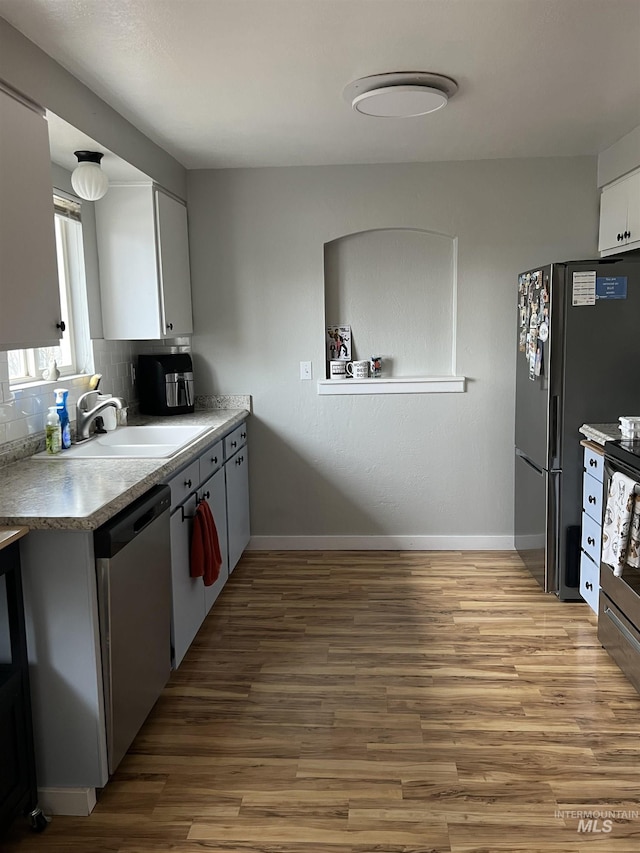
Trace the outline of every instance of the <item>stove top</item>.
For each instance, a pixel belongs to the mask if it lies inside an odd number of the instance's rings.
[[[607,441],[604,446],[605,453],[605,457],[612,458],[619,461],[636,470],[640,471],[640,439],[635,440],[629,439],[619,439],[611,441]]]

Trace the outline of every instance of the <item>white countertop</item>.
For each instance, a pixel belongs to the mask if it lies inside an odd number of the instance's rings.
[[[32,529],[94,530],[154,485],[164,480],[212,443],[244,421],[250,413],[247,409],[216,409],[197,412],[187,415],[143,419],[145,423],[205,425],[211,428],[169,459],[82,459],[76,458],[34,459],[28,458],[0,469],[0,527],[25,526]]]
[[[612,424],[584,424],[580,427],[579,432],[590,440],[602,445],[607,441],[616,440],[621,439],[622,436],[619,427],[619,422]]]

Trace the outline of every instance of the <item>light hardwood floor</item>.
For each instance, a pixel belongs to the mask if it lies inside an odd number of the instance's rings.
[[[248,553],[238,566],[196,640],[89,818],[55,818],[43,836],[31,835],[20,820],[0,849],[5,853],[341,853],[538,853],[640,851],[640,698],[598,643],[595,618],[586,604],[564,604],[541,592],[513,553],[498,552]],[[627,812],[611,824],[582,823],[575,812]]]

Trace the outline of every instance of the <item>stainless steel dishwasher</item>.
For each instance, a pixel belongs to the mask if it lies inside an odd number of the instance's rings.
[[[109,774],[114,772],[158,698],[169,678],[171,654],[171,576],[170,553],[170,490],[168,486],[156,486],[96,531],[94,537],[97,577]]]

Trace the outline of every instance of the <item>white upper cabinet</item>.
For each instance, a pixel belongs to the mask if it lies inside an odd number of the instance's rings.
[[[606,256],[617,252],[640,248],[640,171],[631,175],[604,188],[601,193],[600,218],[599,251]]]
[[[187,224],[187,213],[185,205],[152,185],[118,185],[110,187],[106,195],[95,204],[104,338],[131,340],[158,339],[191,334],[193,330]]]
[[[0,350],[58,345],[61,335],[61,321],[54,224],[53,192],[47,123],[43,115],[0,89]]]

